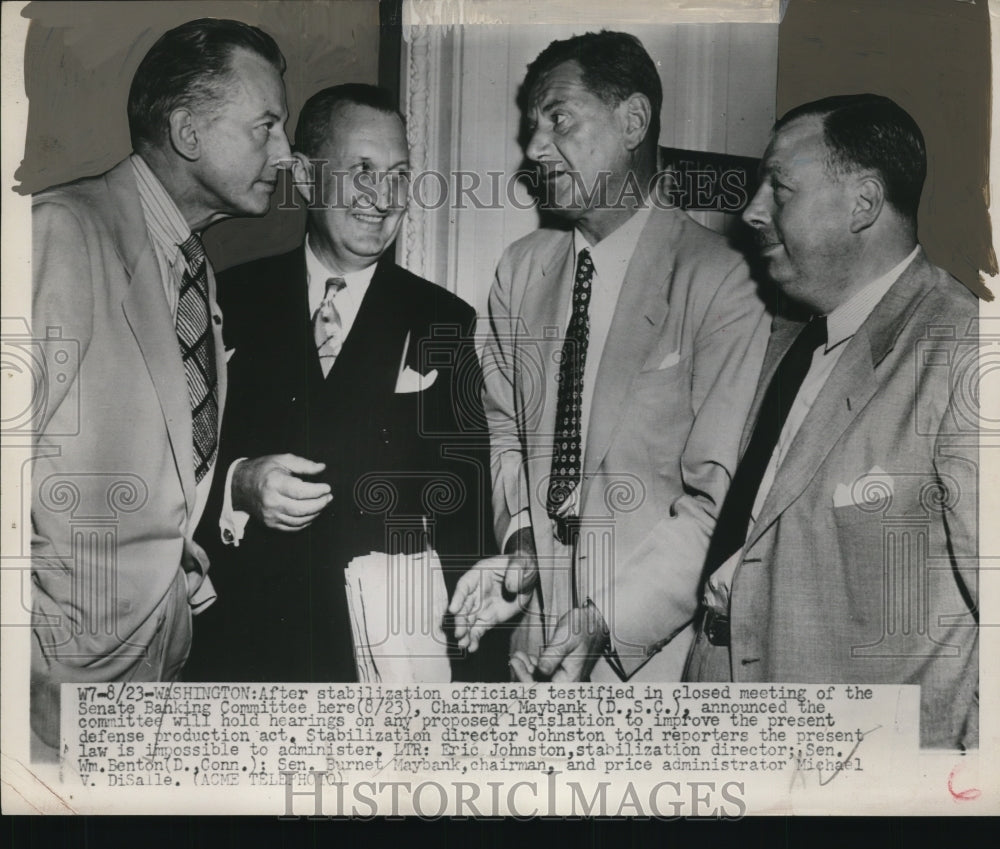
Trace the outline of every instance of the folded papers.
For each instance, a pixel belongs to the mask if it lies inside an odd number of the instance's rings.
[[[447,594],[439,559],[434,552],[392,555],[374,552],[352,560],[344,573],[359,682],[367,683],[425,683],[448,682],[452,679],[443,622],[447,606]]]

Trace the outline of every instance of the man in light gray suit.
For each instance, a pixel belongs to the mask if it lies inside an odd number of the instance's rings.
[[[647,680],[678,680],[691,642],[699,579],[709,536],[735,464],[740,423],[746,414],[763,354],[768,324],[745,263],[720,237],[649,194],[655,172],[662,90],[656,67],[636,37],[603,31],[552,43],[530,66],[520,95],[530,135],[525,154],[536,164],[550,210],[571,227],[563,230],[541,229],[509,247],[500,261],[489,302],[491,330],[484,356],[485,406],[491,432],[495,530],[505,555],[485,561],[461,578],[451,606],[461,642],[473,650],[485,629],[520,616],[513,641],[512,671],[518,678],[551,677],[556,680],[618,680],[639,673]]]
[[[887,97],[851,94],[799,106],[779,121],[763,161],[761,187],[743,217],[756,230],[771,278],[810,320],[776,320],[754,406],[745,431],[741,461],[715,529],[706,564],[705,609],[686,675],[691,680],[920,684],[921,743],[925,746],[970,747],[978,740],[977,499],[977,299],[959,281],[929,263],[917,241],[917,209],[926,170],[923,137],[911,117]]]
[[[35,758],[53,757],[59,744],[60,685],[175,680],[191,649],[192,617],[215,600],[206,552],[193,538],[216,471],[220,415],[226,404],[227,379],[221,315],[215,301],[215,278],[199,235],[212,223],[233,216],[262,216],[291,153],[284,130],[287,111],[282,75],[286,63],[275,41],[263,31],[238,21],[209,18],[187,22],[163,34],[140,63],[129,91],[128,118],[135,153],[103,174],[48,189],[33,198],[33,321],[38,334],[56,333],[80,354],[64,363],[51,387],[39,426],[32,481],[32,577],[31,708]],[[100,520],[85,533],[78,522]]]

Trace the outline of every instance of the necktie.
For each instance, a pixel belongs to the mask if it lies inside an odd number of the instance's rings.
[[[556,521],[560,536],[565,536],[563,506],[579,483],[582,457],[581,430],[583,381],[589,338],[589,306],[594,268],[588,249],[579,252],[572,298],[572,311],[562,349],[558,379],[557,409],[552,464],[547,497],[547,513]]]
[[[750,522],[752,509],[764,474],[769,464],[790,409],[810,367],[814,351],[826,342],[826,317],[816,317],[805,326],[781,361],[764,395],[751,438],[734,475],[732,483],[719,515],[706,558],[705,577],[709,576],[745,544]]]
[[[192,417],[192,426],[195,472],[196,481],[200,483],[214,460],[217,448],[218,404],[214,338],[211,330],[207,278],[207,265],[204,247],[198,235],[193,233],[180,247],[190,269],[184,272],[177,306],[176,329],[187,381]]]
[[[342,278],[332,277],[327,280],[324,298],[316,312],[313,320],[314,328],[314,336],[324,377],[328,375],[343,345],[343,336],[341,319],[334,303],[334,296],[346,287],[346,283]]]

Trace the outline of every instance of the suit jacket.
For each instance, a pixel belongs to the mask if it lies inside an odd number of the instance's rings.
[[[921,743],[926,746],[973,745],[977,736],[978,704],[977,547],[977,470],[978,410],[965,382],[977,372],[977,300],[961,283],[928,262],[922,251],[894,284],[846,347],[791,445],[751,531],[731,587],[731,649],[711,646],[699,633],[687,675],[694,680],[888,683],[921,685]],[[775,324],[744,444],[749,440],[761,396],[802,324],[778,319]]]
[[[33,326],[50,367],[38,433],[32,492],[33,642],[32,646],[33,716],[42,739],[57,740],[58,683],[127,680],[168,680],[176,676],[189,650],[191,629],[188,597],[197,602],[212,595],[206,555],[186,531],[196,500],[190,405],[179,345],[154,251],[146,227],[131,163],[127,160],[102,175],[49,189],[33,198]],[[214,277],[208,270],[220,405],[225,401],[226,375]]]
[[[749,406],[766,339],[764,308],[741,257],[720,236],[698,225],[681,211],[653,209],[628,266],[597,374],[589,420],[580,493],[581,532],[574,569],[545,511],[557,399],[558,356],[562,346],[575,269],[572,233],[540,230],[511,245],[500,261],[490,299],[491,334],[484,354],[485,402],[492,438],[493,501],[496,533],[502,540],[515,513],[528,507],[540,564],[540,588],[515,637],[515,644],[535,650],[574,602],[594,601],[608,624],[622,675],[629,676],[641,667],[648,680],[678,680],[690,644],[698,581],[710,533],[736,461],[741,420]],[[613,666],[600,663],[593,672],[594,681],[611,676]]]
[[[342,571],[353,558],[374,551],[418,552],[424,550],[423,520],[427,520],[432,544],[442,559],[447,581],[492,550],[488,497],[488,443],[481,403],[481,372],[473,344],[474,311],[457,297],[395,265],[387,256],[380,261],[349,333],[329,375],[324,380],[316,350],[308,301],[304,248],[285,255],[263,259],[220,274],[220,301],[227,316],[227,344],[231,346],[229,403],[224,418],[221,467],[238,458],[288,452],[327,464],[320,478],[331,485],[334,501],[308,528],[295,534],[271,530],[252,519],[238,548],[220,546],[218,522],[224,484],[220,473],[199,537],[213,550],[213,575],[220,597],[214,608],[199,619],[194,651],[185,675],[206,680],[347,681],[357,680]],[[395,393],[405,347],[407,365],[422,375],[437,370],[435,382],[421,392]]]

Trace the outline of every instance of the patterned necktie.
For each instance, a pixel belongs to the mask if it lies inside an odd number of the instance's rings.
[[[559,525],[562,519],[563,506],[579,483],[582,457],[581,430],[583,381],[589,338],[589,307],[594,267],[588,249],[579,252],[572,298],[572,312],[561,353],[555,433],[552,463],[547,499],[547,513]]]
[[[729,490],[720,512],[707,554],[704,574],[706,578],[744,546],[750,524],[751,514],[763,476],[770,462],[789,412],[810,367],[815,350],[827,342],[826,317],[816,317],[805,326],[781,361],[764,395],[752,435],[735,473]]]
[[[214,337],[211,330],[207,276],[207,262],[203,244],[198,235],[193,233],[179,246],[187,262],[189,270],[185,270],[177,306],[176,329],[186,376],[192,415],[192,426],[195,472],[196,481],[201,482],[214,460],[217,448],[218,412],[217,380]]]
[[[333,277],[327,280],[324,298],[316,312],[313,319],[315,341],[324,377],[328,375],[343,345],[343,335],[341,319],[334,303],[334,296],[347,286],[343,278]]]

